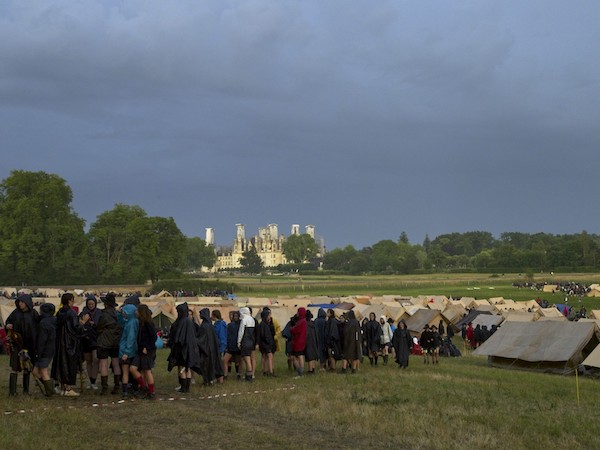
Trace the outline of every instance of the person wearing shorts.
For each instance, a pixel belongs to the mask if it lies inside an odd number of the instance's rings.
[[[250,309],[247,307],[242,307],[240,310],[241,317],[237,341],[241,354],[241,356],[246,368],[245,381],[253,381],[254,377],[253,354],[256,346],[255,333],[256,324],[255,320],[251,315]]]
[[[229,365],[231,361],[233,361],[238,378],[241,378],[240,372],[241,352],[237,344],[237,340],[240,323],[240,313],[237,311],[230,311],[230,322],[227,326],[227,344],[223,359],[223,370],[225,380],[229,371]]]
[[[37,353],[38,357],[35,363],[34,368],[32,373],[37,382],[41,383],[43,392],[45,396],[50,397],[55,393],[54,388],[54,383],[51,379],[48,369],[52,360],[55,351],[56,329],[55,306],[51,303],[45,303],[40,306],[40,319],[37,336]]]
[[[156,357],[156,345],[157,333],[156,328],[152,319],[152,313],[146,304],[141,304],[138,308],[137,313],[139,322],[138,345],[138,352],[131,364],[130,371],[132,375],[136,380],[139,386],[147,385],[147,390],[146,399],[155,400],[155,388],[152,370],[154,368]]]
[[[119,391],[121,378],[121,371],[119,363],[119,346],[122,330],[122,328],[117,319],[116,304],[115,296],[109,292],[103,299],[105,308],[102,310],[96,326],[97,338],[97,356],[99,361],[99,365],[101,378],[101,395],[106,395],[108,392],[108,369],[109,367],[108,358],[110,358],[114,376],[114,387],[112,393],[116,395]]]

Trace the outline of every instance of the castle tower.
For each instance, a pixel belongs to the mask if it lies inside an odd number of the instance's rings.
[[[214,229],[212,228],[206,228],[205,230],[205,234],[206,238],[205,240],[207,245],[214,245]]]
[[[245,238],[245,228],[244,224],[236,224],[237,232],[237,239],[240,240],[244,240]]]
[[[276,240],[278,236],[278,225],[276,224],[269,224],[268,227],[269,232],[269,236],[271,240]]]
[[[314,239],[315,237],[315,229],[314,225],[307,225],[305,226],[306,234],[307,234]]]

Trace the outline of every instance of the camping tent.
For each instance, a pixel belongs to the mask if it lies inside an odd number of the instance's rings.
[[[473,355],[488,356],[488,364],[499,367],[508,367],[564,374],[572,373],[573,369],[585,359],[600,342],[600,331],[594,322],[567,322],[543,321],[530,323],[506,322],[487,341],[474,351]]]
[[[484,311],[471,310],[469,313],[455,324],[458,329],[461,329],[463,324],[468,324],[468,323],[473,321],[477,316],[483,314],[487,315],[491,315],[492,314],[488,311]]]
[[[425,325],[433,325],[438,326],[440,320],[444,320],[439,310],[424,309],[420,309],[413,315],[405,321],[408,329],[412,336],[420,337]],[[445,326],[447,322],[444,319]]]

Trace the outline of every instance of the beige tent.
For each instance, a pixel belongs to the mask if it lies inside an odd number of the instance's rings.
[[[497,326],[501,324],[505,319],[500,315],[488,314],[480,314],[473,319],[472,323],[473,329],[478,325],[482,326],[480,327],[486,326],[488,330],[491,330],[493,324]]]
[[[442,312],[442,314],[446,320],[450,323],[455,324],[464,317],[467,313],[466,309],[460,304],[449,304]]]
[[[587,366],[593,367],[600,368],[600,345],[598,345],[585,359],[582,363],[582,365]]]
[[[462,297],[459,301],[465,308],[469,308],[476,305],[476,301],[475,298],[471,297]]]
[[[11,299],[10,303],[4,301],[0,303],[0,321],[2,325],[5,325],[6,321],[6,320],[15,308],[15,303]]]
[[[591,317],[589,318],[600,320],[600,310],[592,310],[589,316]]]
[[[502,304],[505,302],[504,298],[502,297],[495,297],[488,299],[488,301],[491,305]]]
[[[506,322],[531,322],[537,319],[537,315],[533,312],[519,311],[503,311],[502,314]]]
[[[445,326],[447,323],[443,318],[439,310],[424,309],[420,309],[413,315],[405,321],[408,329],[412,336],[420,337],[421,333],[426,325],[434,325],[437,327],[440,321],[440,320],[444,320]]]
[[[538,320],[549,320],[562,321],[566,321],[567,319],[558,309],[554,307],[548,308],[539,308],[538,311],[539,315],[540,315]]]
[[[558,286],[556,285],[552,285],[548,284],[543,286],[543,292],[549,293],[553,293],[558,290]]]
[[[573,369],[585,359],[599,343],[600,332],[594,322],[565,322],[545,321],[541,322],[525,323],[505,322],[484,344],[474,351],[473,355],[488,356],[488,363],[494,366],[570,374],[574,373]]]
[[[401,320],[410,317],[404,308],[405,307],[399,306],[389,306],[385,305],[384,307],[386,316],[390,318],[396,323]]]

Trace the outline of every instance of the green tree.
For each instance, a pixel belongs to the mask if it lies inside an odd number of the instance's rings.
[[[400,235],[399,240],[400,243],[409,244],[409,239],[407,234],[404,230]]]
[[[121,204],[116,204],[113,209],[97,216],[97,220],[91,225],[88,234],[90,245],[90,259],[94,265],[94,269],[97,279],[102,282],[124,282],[131,270],[129,259],[130,255],[128,246],[131,242],[127,231],[128,225],[138,219],[147,217],[146,213],[141,207]]]
[[[33,172],[16,170],[0,184],[0,280],[5,284],[51,284],[81,282],[85,275],[85,259],[86,243],[84,229],[84,220],[78,217],[71,207],[72,191],[63,179],[57,175],[40,172]]]
[[[300,235],[292,235],[287,238],[283,245],[283,252],[285,255],[288,262],[299,264],[309,260],[311,258],[315,257],[318,251],[318,247],[314,239],[309,234],[302,234]]]
[[[185,257],[186,239],[177,226],[173,218],[155,217],[140,217],[129,223],[126,228],[127,238],[127,246],[130,250],[131,271],[129,275],[133,281],[144,281],[149,279],[154,283],[164,276],[178,274],[185,265]]]
[[[326,254],[323,259],[323,268],[326,270],[333,270],[347,272],[350,270],[350,264],[352,260],[358,253],[356,249],[351,245],[349,245],[342,249],[334,249]]]
[[[243,252],[240,261],[242,268],[245,272],[250,273],[257,274],[262,272],[264,265],[262,260],[253,246],[247,250]]]
[[[198,270],[203,267],[207,267],[209,268],[213,267],[216,261],[216,255],[214,247],[212,245],[208,245],[204,240],[198,237],[193,237],[191,238],[187,238],[186,247],[186,268],[191,271]]]

